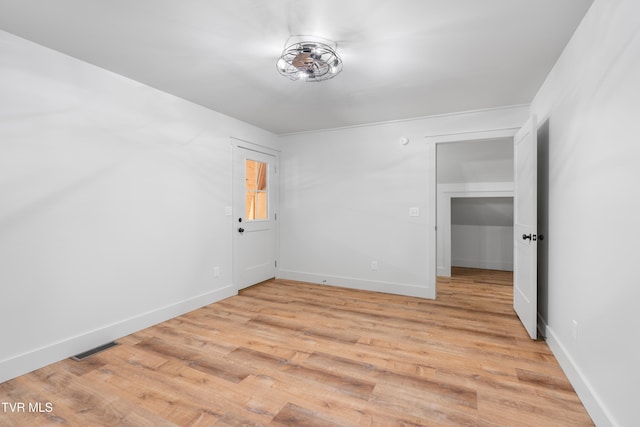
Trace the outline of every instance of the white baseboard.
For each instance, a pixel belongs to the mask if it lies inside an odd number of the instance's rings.
[[[437,267],[437,276],[442,277],[451,277],[451,273],[450,268],[448,269],[444,267]]]
[[[278,278],[300,281],[311,283],[344,287],[354,289],[367,290],[400,295],[420,297],[433,299],[435,297],[434,292],[426,283],[422,286],[407,284],[378,281],[348,277],[329,275],[322,275],[322,274],[280,269],[278,273]]]
[[[513,271],[513,263],[504,262],[498,261],[482,260],[474,259],[452,259],[452,266],[464,267],[469,268],[474,268],[494,270]]]
[[[80,335],[76,336],[0,361],[0,383],[7,381],[16,377],[112,341],[135,332],[178,316],[201,307],[237,294],[237,287],[230,285],[223,288],[194,297],[129,318]]]
[[[557,336],[551,327],[545,324],[544,328],[546,333],[546,341],[549,347],[558,361],[560,365],[595,424],[599,427],[614,427],[618,425],[591,385]]]

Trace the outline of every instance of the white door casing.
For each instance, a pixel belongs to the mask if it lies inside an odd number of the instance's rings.
[[[437,229],[438,253],[442,256],[438,258],[437,271],[437,276],[447,277],[451,277],[451,254],[452,250],[451,237],[451,200],[454,198],[513,197],[513,182],[497,182],[495,183],[476,183],[446,184],[438,185],[437,207],[438,211]]]
[[[537,339],[537,136],[536,119],[533,115],[518,132],[514,138],[514,264],[514,309],[531,338]]]
[[[277,228],[278,186],[277,168],[279,159],[276,154],[259,151],[251,146],[245,146],[239,144],[234,146],[233,159],[233,216],[232,220],[234,251],[233,249],[234,283],[239,290],[276,276],[277,264]],[[256,193],[260,193],[258,205],[264,207],[266,200],[266,209],[255,208]],[[255,183],[251,186],[248,182],[255,180],[261,181],[260,188],[255,192]],[[253,193],[253,197],[247,193]]]

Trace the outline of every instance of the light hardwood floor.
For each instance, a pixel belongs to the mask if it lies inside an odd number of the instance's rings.
[[[439,279],[437,301],[274,279],[244,290],[240,294],[118,340],[120,345],[79,362],[67,359],[0,385],[1,402],[52,402],[51,413],[13,413],[0,410],[0,426],[70,425],[74,426],[123,425],[138,426],[251,426],[258,425],[281,426],[590,426],[592,422],[544,341],[531,341],[512,310],[512,274],[504,272],[455,268],[452,279]]]

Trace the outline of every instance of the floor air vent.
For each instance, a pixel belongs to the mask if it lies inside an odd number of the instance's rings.
[[[77,355],[71,357],[71,359],[75,360],[76,361],[81,361],[97,353],[101,352],[110,348],[118,345],[119,344],[113,341],[108,343],[107,343],[90,350],[84,352]]]

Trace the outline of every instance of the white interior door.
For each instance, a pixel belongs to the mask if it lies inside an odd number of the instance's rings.
[[[532,116],[518,132],[514,138],[514,165],[515,169],[514,206],[514,309],[532,339],[537,339],[537,202],[537,130],[535,116]]]
[[[276,226],[278,197],[277,156],[257,151],[246,147],[236,146],[234,150],[233,230],[234,236],[234,282],[239,290],[271,278],[275,277],[277,265],[276,255],[277,251],[277,233]]]

